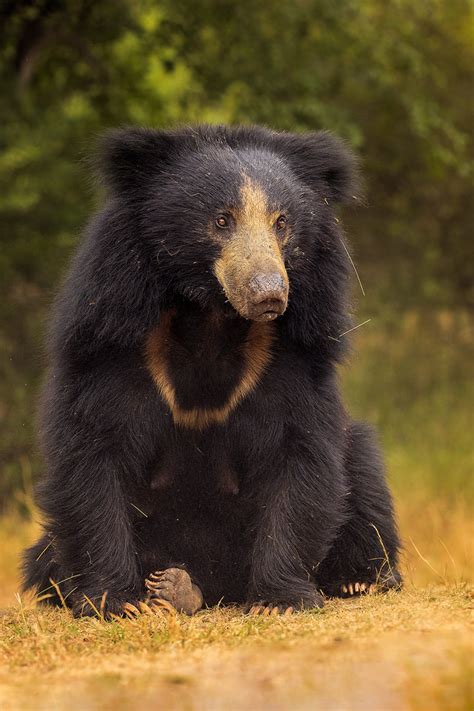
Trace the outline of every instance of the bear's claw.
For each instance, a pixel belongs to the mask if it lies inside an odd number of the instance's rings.
[[[402,583],[400,575],[396,571],[385,578],[381,579],[374,583],[364,582],[352,582],[340,585],[340,595],[343,597],[350,597],[356,595],[362,595],[366,594],[371,595],[386,592],[391,589],[396,589],[401,587]]]
[[[341,585],[340,592],[344,595],[352,596],[358,594],[358,595],[367,594],[374,594],[377,590],[377,585],[373,583],[367,583],[363,582],[361,583],[358,582],[354,583],[350,583]]]
[[[261,601],[253,604],[247,607],[246,612],[252,616],[274,616],[281,615],[288,616],[292,614],[294,610],[294,607],[286,604],[268,603]]]
[[[139,601],[135,604],[127,602],[122,605],[120,614],[112,613],[108,613],[108,618],[109,618],[115,621],[119,621],[125,617],[130,620],[134,620],[141,615],[154,615],[158,614],[163,610],[163,606],[156,604],[150,605],[143,601]]]

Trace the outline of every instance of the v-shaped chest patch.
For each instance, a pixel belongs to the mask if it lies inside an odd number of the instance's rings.
[[[148,369],[162,397],[170,409],[175,424],[187,428],[202,430],[213,424],[223,424],[243,399],[256,388],[272,357],[272,346],[275,335],[274,324],[270,322],[253,322],[238,349],[239,361],[239,369],[236,379],[223,395],[223,403],[218,406],[208,406],[204,403],[193,407],[184,406],[180,401],[179,386],[175,379],[180,376],[173,373],[172,361],[174,344],[171,328],[173,312],[166,312],[162,317],[159,326],[150,333],[146,345],[146,361]],[[189,353],[189,367],[193,368],[192,353]],[[196,368],[195,379],[200,379],[199,368]]]

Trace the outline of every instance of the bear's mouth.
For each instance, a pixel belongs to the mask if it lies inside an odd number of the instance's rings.
[[[284,313],[286,306],[286,300],[280,299],[272,298],[263,301],[257,304],[249,304],[247,309],[248,313],[247,318],[257,321],[265,321],[274,320]]]

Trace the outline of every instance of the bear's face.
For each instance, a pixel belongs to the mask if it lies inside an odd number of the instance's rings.
[[[214,147],[187,154],[175,164],[172,176],[168,173],[166,183],[159,180],[148,201],[150,211],[149,238],[157,245],[162,269],[168,264],[173,273],[174,291],[201,302],[218,301],[223,308],[227,302],[243,318],[254,320],[273,320],[284,312],[288,303],[289,279],[285,264],[292,237],[298,229],[298,222],[293,216],[305,212],[305,206],[296,207],[301,198],[295,190],[295,181],[283,160],[267,151],[232,150],[226,147]],[[162,225],[168,225],[167,234],[164,238]]]
[[[284,313],[293,294],[298,292],[298,278],[308,278],[310,260],[317,254],[317,242],[327,239],[327,229],[329,203],[345,200],[352,192],[352,159],[346,149],[333,137],[324,133],[302,135],[277,133],[256,127],[231,128],[202,126],[170,132],[128,129],[112,134],[106,141],[105,172],[108,185],[139,218],[140,237],[148,246],[148,253],[157,271],[164,302],[172,303],[174,296],[183,297],[207,307],[216,304],[247,319],[260,321],[273,320]]]

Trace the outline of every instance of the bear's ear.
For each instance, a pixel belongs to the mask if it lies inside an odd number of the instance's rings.
[[[111,130],[101,137],[95,157],[95,163],[99,177],[106,187],[115,193],[122,193],[135,194],[151,181],[154,175],[158,174],[169,165],[178,152],[183,140],[180,134],[143,128],[132,127]]]
[[[298,134],[280,133],[275,135],[278,152],[284,156],[297,176],[301,180],[312,189],[325,189],[328,198],[336,202],[345,202],[354,198],[359,200],[359,175],[358,162],[353,152],[342,140],[325,131]]]

